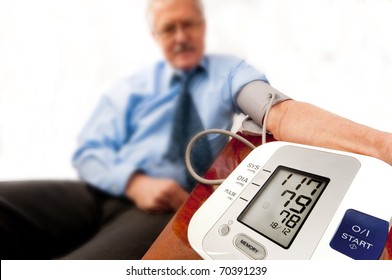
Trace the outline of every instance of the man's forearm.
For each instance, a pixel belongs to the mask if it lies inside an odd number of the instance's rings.
[[[285,141],[322,147],[340,150],[367,155],[381,159],[392,165],[392,153],[391,149],[392,143],[392,134],[380,131],[351,121],[306,103],[298,102],[293,100],[289,100],[273,106],[267,121],[267,129],[274,135],[275,139]]]

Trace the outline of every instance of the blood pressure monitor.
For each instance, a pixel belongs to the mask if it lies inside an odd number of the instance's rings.
[[[383,250],[389,230],[388,222],[392,214],[392,167],[382,161],[365,156],[282,142],[272,142],[254,149],[198,210],[192,218],[188,230],[188,238],[191,245],[202,258],[209,259],[337,259],[341,258],[364,259],[377,259]]]

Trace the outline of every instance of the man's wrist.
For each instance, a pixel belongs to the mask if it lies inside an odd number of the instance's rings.
[[[145,174],[142,171],[138,170],[137,171],[131,174],[127,182],[125,189],[125,194],[129,199],[134,200],[135,191],[133,187],[134,186],[136,185],[134,181],[139,179],[137,178],[141,178],[139,177]]]
[[[378,135],[376,135],[375,139],[376,139],[372,146],[375,152],[375,154],[371,155],[384,161],[391,165],[392,165],[392,133],[382,132],[380,131]]]
[[[384,152],[384,156],[383,160],[392,165],[392,133],[385,133],[385,143],[383,144],[384,149],[382,149]]]

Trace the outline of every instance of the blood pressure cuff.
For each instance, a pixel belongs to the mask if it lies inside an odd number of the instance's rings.
[[[254,81],[244,86],[240,91],[237,96],[237,104],[243,113],[249,116],[257,125],[262,126],[264,116],[267,110],[270,99],[270,94],[274,92],[275,97],[272,105],[282,102],[291,98],[282,93],[271,86],[267,82],[259,81]]]

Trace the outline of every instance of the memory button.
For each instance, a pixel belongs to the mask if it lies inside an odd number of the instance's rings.
[[[264,247],[252,239],[243,234],[238,234],[234,239],[234,243],[237,249],[238,249],[253,259],[260,260],[264,259],[266,256],[266,251]]]

